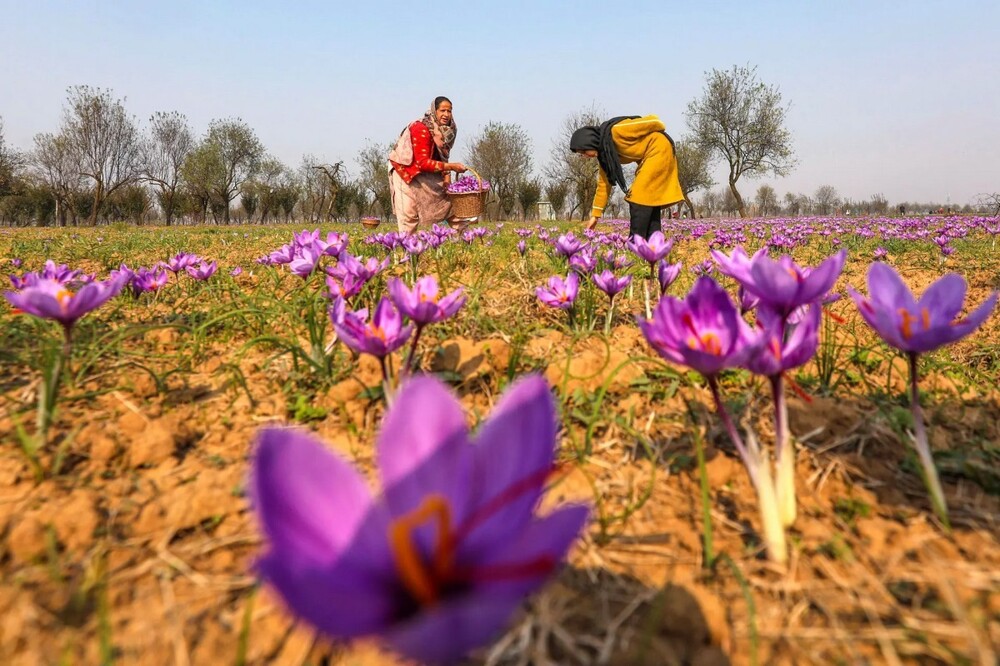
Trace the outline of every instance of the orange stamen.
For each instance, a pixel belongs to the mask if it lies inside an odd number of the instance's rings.
[[[451,529],[451,513],[445,498],[439,495],[431,495],[416,509],[394,521],[389,528],[389,543],[401,580],[414,599],[423,605],[432,605],[438,600],[440,584],[449,574],[454,564],[455,541]],[[413,534],[417,527],[432,520],[437,522],[437,539],[430,567],[424,562],[417,548]]]
[[[68,301],[72,299],[73,293],[65,289],[61,289],[56,293],[55,297],[58,301],[61,307],[65,310],[67,305]]]
[[[911,339],[913,332],[912,326],[916,319],[909,311],[904,308],[900,308],[899,311],[902,321],[900,326],[902,334],[905,339]]]
[[[921,314],[922,322],[924,330],[930,329],[930,319],[929,312],[927,307],[922,307]]]
[[[775,336],[771,338],[770,343],[771,350],[776,359],[780,362],[782,355],[781,341]]]

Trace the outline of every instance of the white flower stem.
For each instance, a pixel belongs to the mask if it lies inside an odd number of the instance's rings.
[[[782,374],[770,376],[775,413],[774,418],[776,437],[775,453],[776,461],[776,492],[782,523],[786,527],[790,527],[794,524],[797,514],[795,476],[795,455],[794,446],[791,440],[788,422],[787,402],[784,397]]]
[[[917,359],[917,353],[909,352],[911,410],[914,423],[914,445],[921,464],[925,483],[929,493],[934,510],[948,531],[950,531],[950,524],[946,502],[944,494],[929,445],[921,407],[919,401]]]
[[[773,480],[770,469],[770,461],[762,452],[752,432],[748,434],[750,439],[749,446],[745,445],[723,403],[716,379],[709,376],[708,381],[721,420],[746,467],[749,475],[757,493],[762,522],[762,533],[769,560],[781,564],[787,563],[787,549],[783,527]]]

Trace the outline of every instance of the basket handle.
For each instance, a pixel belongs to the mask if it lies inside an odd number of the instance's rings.
[[[467,166],[467,170],[473,174],[476,178],[478,182],[478,191],[483,192],[483,181],[480,175],[472,168]]]

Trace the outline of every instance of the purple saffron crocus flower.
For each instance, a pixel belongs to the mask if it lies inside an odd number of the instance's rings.
[[[419,257],[427,249],[427,245],[422,239],[415,235],[408,235],[403,238],[401,242],[404,249],[411,257]]]
[[[319,238],[315,244],[325,256],[339,256],[347,247],[349,240],[348,234],[338,234],[335,232],[329,232],[325,241]]]
[[[413,331],[413,325],[402,326],[402,317],[388,298],[382,297],[370,321],[366,321],[364,315],[359,312],[346,312],[342,322],[334,325],[338,335],[353,351],[360,353],[367,353],[382,359],[403,345]]]
[[[296,246],[293,244],[287,244],[282,246],[268,255],[271,264],[274,265],[287,264],[294,260],[296,256]]]
[[[340,255],[338,264],[327,272],[342,281],[349,273],[363,283],[368,281],[374,276],[387,268],[390,263],[390,257],[386,257],[381,263],[374,257],[367,258],[355,256],[345,251]]]
[[[599,274],[594,274],[592,280],[598,288],[612,299],[619,293],[625,289],[631,282],[632,277],[628,275],[620,277],[616,277],[610,270],[605,270]]]
[[[579,251],[571,256],[569,260],[569,265],[572,270],[584,276],[592,274],[597,267],[597,260],[592,250],[588,248]]]
[[[957,274],[948,274],[934,282],[917,301],[898,274],[888,265],[879,262],[873,264],[868,271],[869,298],[865,298],[852,289],[847,290],[855,301],[863,318],[889,344],[907,354],[910,372],[910,400],[915,432],[913,441],[924,472],[923,476],[935,511],[946,527],[950,528],[947,506],[929,444],[919,400],[917,359],[920,353],[929,352],[967,336],[979,327],[993,311],[997,303],[998,293],[994,292],[977,308],[960,320],[956,319],[962,308],[967,288],[965,280]]]
[[[864,297],[853,289],[847,288],[865,321],[891,346],[908,353],[926,353],[965,337],[978,328],[992,312],[997,303],[998,295],[995,291],[977,308],[962,320],[955,320],[962,308],[966,292],[966,281],[955,273],[945,275],[930,286],[919,300],[915,299],[896,271],[886,264],[877,261],[869,268],[868,275],[869,298]]]
[[[517,244],[517,250],[522,257],[526,254],[527,249],[527,245],[524,240],[520,240]]]
[[[681,262],[670,264],[661,259],[657,266],[657,276],[661,291],[661,295],[664,294],[671,284],[676,280],[680,273],[683,266]]]
[[[719,250],[712,250],[711,254],[721,273],[735,279],[742,284],[748,283],[752,279],[750,273],[752,264],[761,257],[767,255],[767,248],[761,248],[752,257],[748,257],[742,246],[737,246],[729,257]]]
[[[235,266],[230,272],[230,276],[235,277],[236,277],[240,276],[243,272],[243,268],[239,266]]]
[[[326,278],[326,282],[328,289],[328,293],[331,298],[341,298],[347,300],[360,293],[365,283],[352,274],[348,273],[342,279],[338,279],[329,274]]]
[[[559,236],[554,245],[556,252],[561,255],[570,258],[585,247],[585,243],[576,238],[574,234],[572,232]]]
[[[169,277],[167,271],[162,269],[149,269],[142,267],[135,272],[131,280],[131,286],[134,293],[137,297],[141,293],[153,291],[157,291],[169,283]]]
[[[797,323],[790,326],[779,313],[768,307],[760,307],[757,312],[758,334],[760,338],[757,352],[746,359],[746,368],[755,374],[771,377],[781,374],[790,369],[801,366],[810,360],[817,350],[822,309],[819,304],[812,304],[804,308]]]
[[[741,366],[749,355],[756,351],[756,336],[739,315],[738,310],[725,290],[709,277],[700,277],[684,301],[666,295],[658,304],[650,320],[639,320],[640,327],[648,342],[665,359],[689,367],[706,376],[715,376],[723,370]]]
[[[24,261],[20,258],[15,257],[10,260],[12,267],[16,269],[21,267]]]
[[[216,261],[208,262],[202,260],[198,266],[190,266],[186,267],[186,271],[194,280],[203,281],[207,280],[216,272],[218,267]]]
[[[579,276],[574,272],[570,272],[565,280],[558,276],[550,277],[546,286],[536,288],[537,297],[544,303],[552,307],[568,310],[572,307],[578,294],[579,286]]]
[[[373,497],[365,475],[306,431],[270,427],[260,433],[254,450],[249,487],[251,500],[267,542],[267,550],[257,563],[258,574],[275,589],[292,613],[336,641],[372,635],[399,654],[422,663],[456,663],[470,651],[495,640],[519,605],[554,573],[587,522],[588,507],[566,504],[541,517],[534,513],[554,465],[557,420],[554,402],[545,380],[531,376],[512,385],[472,440],[460,402],[436,379],[421,376],[405,382],[384,419],[376,446],[382,496]]]
[[[315,271],[319,261],[323,254],[322,250],[314,244],[300,246],[295,258],[288,265],[290,271],[301,278],[306,279]]]
[[[388,283],[389,297],[401,313],[419,326],[440,322],[453,316],[465,303],[462,287],[439,299],[439,286],[435,276],[425,276],[416,281],[411,291],[401,279],[391,279]]]
[[[125,287],[127,280],[123,275],[107,281],[87,283],[74,294],[62,283],[53,279],[45,279],[18,292],[5,292],[4,296],[16,310],[38,317],[58,321],[68,332],[78,319],[102,305],[116,295]]]
[[[626,245],[634,254],[650,264],[651,268],[658,262],[666,257],[670,252],[673,246],[673,239],[667,240],[661,231],[657,231],[652,233],[649,239],[647,240],[638,235],[633,236],[632,238]]]
[[[786,254],[776,261],[765,255],[759,256],[752,261],[747,282],[740,280],[747,291],[786,316],[800,306],[822,300],[833,286],[842,271],[846,257],[846,250],[841,250],[825,260],[814,269],[799,266]]]
[[[166,262],[161,262],[161,265],[175,274],[175,275],[181,271],[185,270],[188,266],[192,266],[200,260],[197,255],[185,252],[181,252],[172,257]]]

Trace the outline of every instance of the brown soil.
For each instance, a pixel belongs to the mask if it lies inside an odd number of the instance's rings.
[[[563,446],[567,462],[583,447],[591,402],[573,402],[606,391],[586,462],[568,465],[546,502],[599,499],[595,520],[558,579],[531,600],[505,636],[473,661],[494,664],[740,664],[991,663],[1000,644],[1000,508],[995,451],[1000,438],[1000,402],[995,385],[970,385],[938,371],[926,378],[927,416],[934,448],[969,452],[943,475],[954,529],[949,535],[933,519],[921,480],[904,462],[908,445],[866,385],[848,383],[833,396],[790,401],[791,430],[798,439],[799,518],[790,534],[792,556],[786,570],[763,560],[756,503],[745,472],[708,409],[707,391],[684,383],[674,394],[652,398],[634,388],[662,376],[663,365],[654,359],[636,328],[623,314],[607,345],[599,334],[575,341],[557,328],[535,330],[522,345],[499,333],[428,341],[422,367],[450,374],[470,414],[487,415],[509,366],[539,369],[567,400]],[[12,411],[0,418],[0,615],[0,664],[101,663],[107,654],[121,664],[215,664],[236,662],[242,633],[247,627],[246,664],[397,664],[371,642],[345,647],[328,644],[291,618],[267,588],[257,589],[250,569],[261,538],[243,492],[250,443],[261,424],[287,421],[290,409],[276,379],[289,369],[280,360],[266,365],[264,352],[234,358],[233,346],[220,344],[192,372],[170,376],[161,391],[147,374],[118,368],[89,380],[90,397],[63,403],[52,441],[66,443],[60,474],[39,483],[15,445]],[[378,366],[362,359],[351,376],[318,395],[314,404],[327,412],[309,425],[333,447],[371,472],[373,437],[383,407],[358,395],[378,382]],[[692,458],[697,437],[705,441],[715,550],[727,557],[705,571],[699,484]],[[518,285],[493,290],[496,313],[527,310],[556,324]],[[37,376],[10,383],[6,404],[31,404],[38,389]],[[175,331],[161,328],[140,342],[169,355],[181,344]],[[957,361],[1000,339],[995,318],[976,342],[955,346]],[[249,381],[253,401],[219,369],[235,362]],[[931,272],[912,269],[905,276],[914,287],[929,284]],[[982,299],[991,285],[973,277],[969,298]],[[768,442],[771,425],[763,415],[749,424]],[[768,414],[766,399],[749,397],[755,413]],[[883,378],[889,362],[876,361],[869,374]],[[901,392],[903,373],[895,372],[887,390]],[[622,312],[638,311],[642,301],[622,302]],[[853,320],[848,304],[839,303],[834,312]],[[847,275],[859,287],[861,261]],[[47,468],[56,463],[54,449],[42,457]]]

